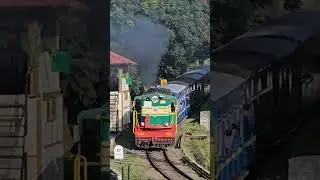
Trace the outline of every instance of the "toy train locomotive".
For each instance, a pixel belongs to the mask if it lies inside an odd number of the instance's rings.
[[[197,69],[187,72],[178,77],[173,81],[155,88],[150,89],[140,96],[135,97],[133,111],[133,130],[136,146],[142,148],[162,148],[170,146],[174,143],[176,134],[180,124],[190,113],[193,108],[197,106],[197,104],[205,99],[209,94],[210,85],[207,77],[209,73],[209,67],[202,67]]]

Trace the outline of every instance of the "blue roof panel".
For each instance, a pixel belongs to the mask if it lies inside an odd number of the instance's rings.
[[[161,88],[169,89],[172,93],[178,94],[183,91],[183,90],[187,88],[187,87],[186,85],[176,84],[164,84],[166,85],[162,85]]]
[[[195,80],[199,80],[203,78],[205,76],[203,74],[197,73],[186,73],[188,74],[184,74],[181,76],[179,77],[186,78]]]
[[[187,74],[189,74],[192,73],[190,74],[195,73],[203,74],[204,75],[208,73],[208,71],[203,69],[195,69],[197,70],[192,70],[185,73],[182,75]]]

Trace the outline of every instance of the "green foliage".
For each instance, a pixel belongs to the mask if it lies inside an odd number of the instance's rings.
[[[186,71],[189,64],[193,62],[197,59],[203,59],[209,57],[209,44],[210,46],[209,32],[210,24],[209,9],[208,5],[204,5],[199,1],[187,1],[171,0],[162,3],[161,8],[155,17],[160,23],[170,29],[175,34],[170,39],[169,43],[168,52],[163,56],[162,60],[165,65],[166,75],[173,77]],[[163,71],[159,71],[160,76],[163,76]],[[204,48],[205,49],[207,53],[203,53]]]
[[[137,0],[133,0],[129,2],[125,0],[111,0],[110,3],[111,7],[110,8],[110,36],[112,37],[114,36],[122,30],[123,30],[134,25],[136,17],[136,13],[139,9],[139,4]]]
[[[209,138],[202,140],[193,140],[189,138],[185,138],[183,144],[183,148],[185,152],[199,164],[208,170],[210,169],[210,140]],[[210,132],[202,126],[197,123],[194,123],[190,122],[183,125],[183,132],[187,134],[198,135],[205,135],[210,136]]]

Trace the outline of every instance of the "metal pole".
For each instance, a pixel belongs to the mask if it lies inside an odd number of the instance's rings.
[[[121,169],[122,173],[122,179],[124,179],[124,164],[122,167],[122,171]]]
[[[210,149],[214,150],[213,151],[213,156],[211,156],[211,164],[210,171],[211,177],[210,175],[210,180],[216,180],[216,173],[217,166],[216,161],[217,151],[217,147],[218,147],[216,143],[217,143],[215,139],[216,137],[216,126],[217,120],[215,110],[215,104],[214,102],[210,102],[212,103],[210,115],[212,120],[213,120],[210,124]]]
[[[130,165],[128,165],[128,180],[130,180]]]

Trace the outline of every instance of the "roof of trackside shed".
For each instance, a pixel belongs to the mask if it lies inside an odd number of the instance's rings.
[[[119,64],[117,65],[122,64],[129,64],[136,65],[136,62],[133,61],[114,52],[110,51],[110,64],[114,64],[112,65]]]

